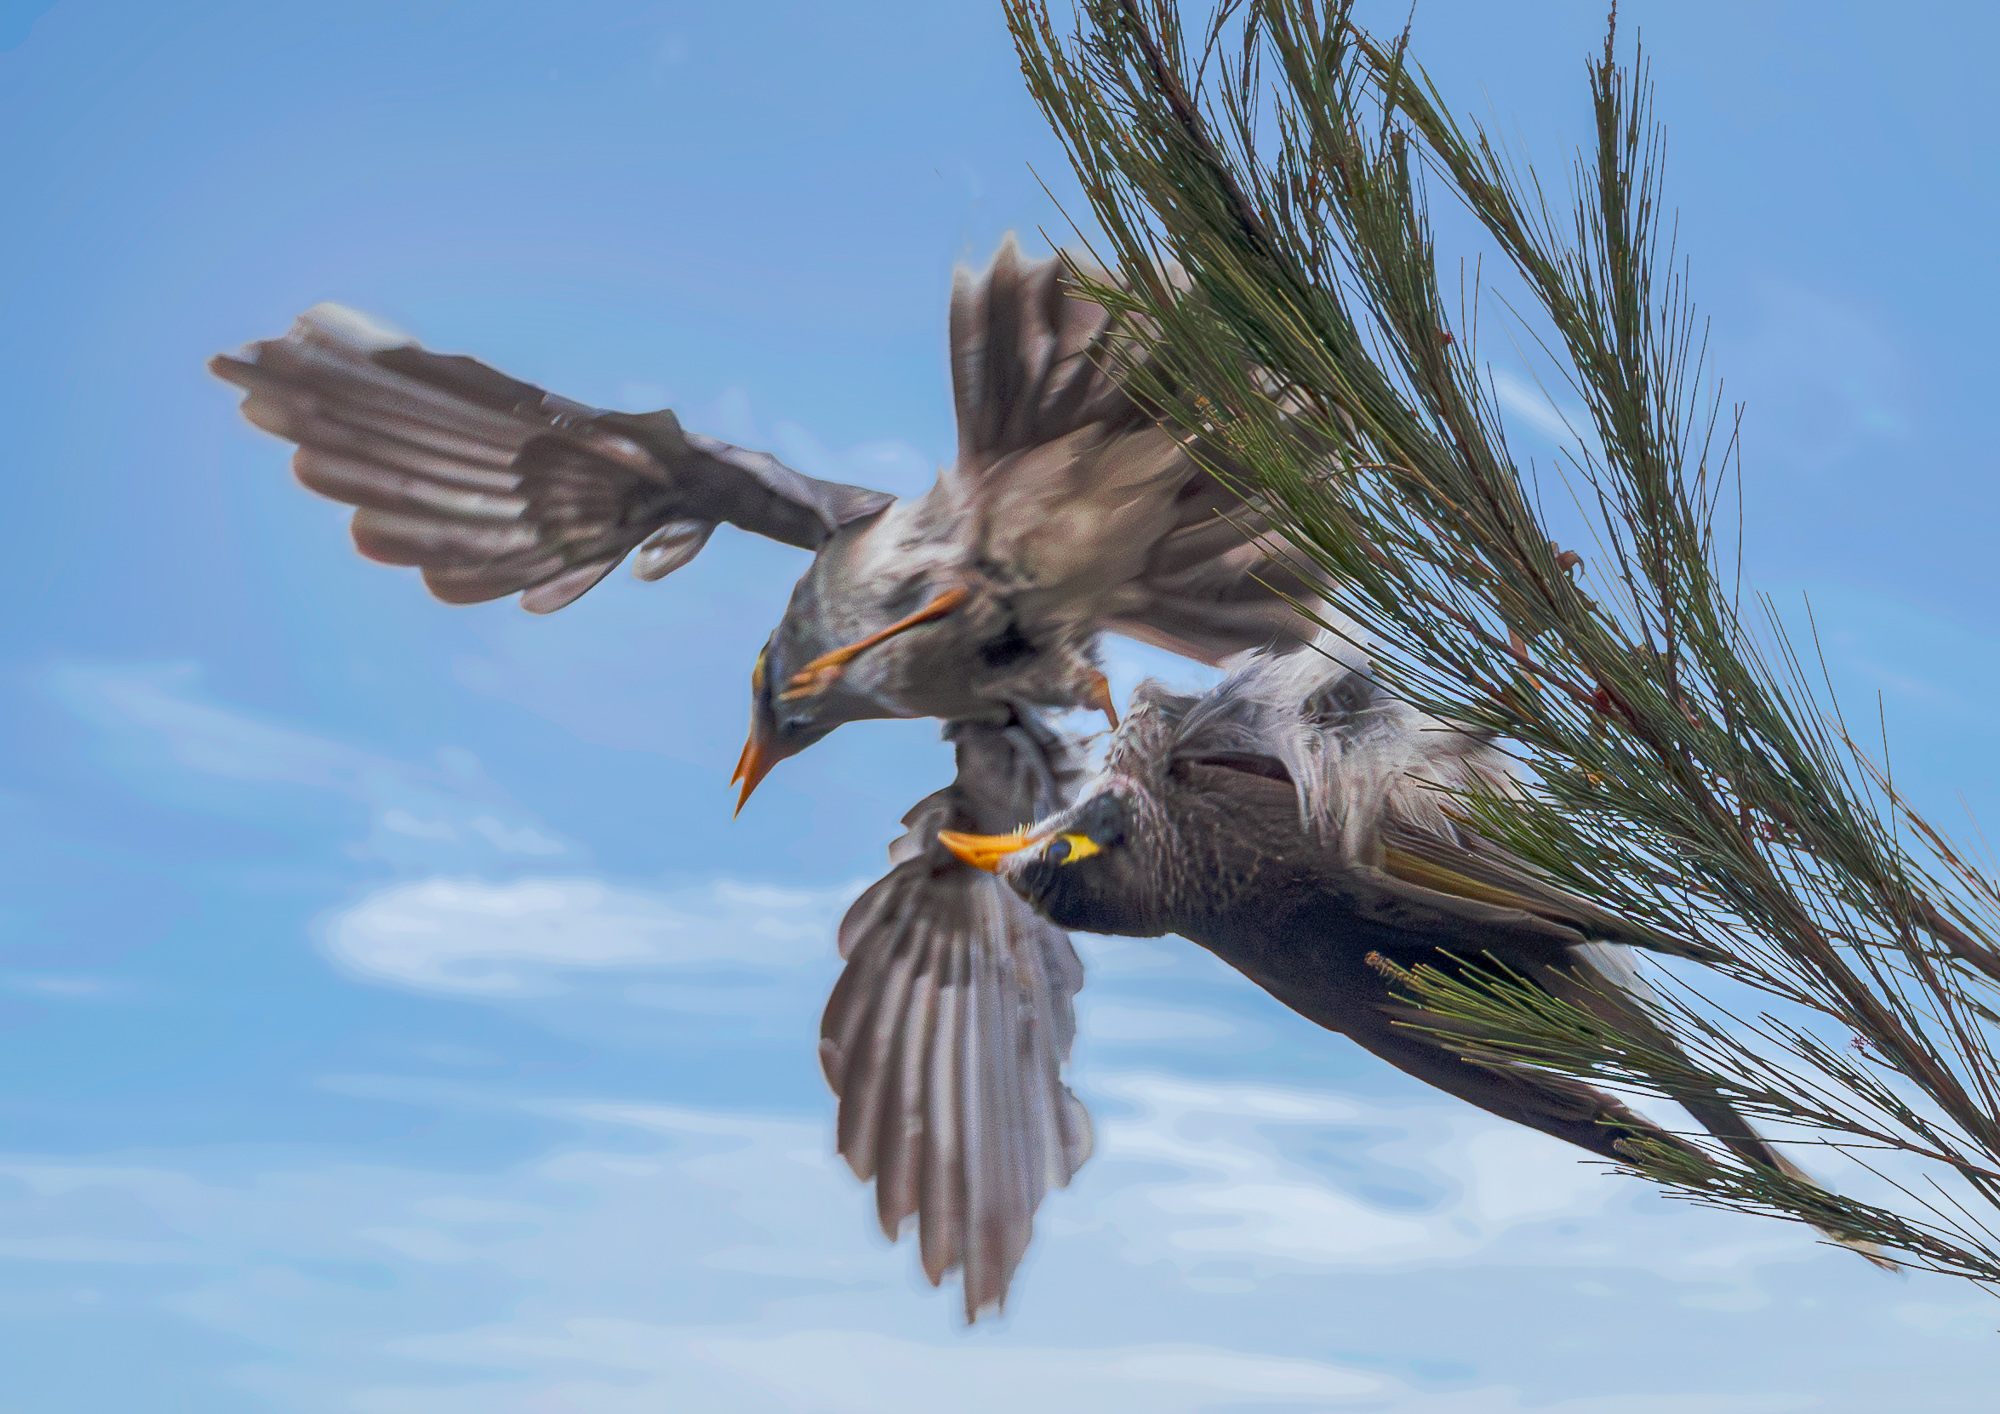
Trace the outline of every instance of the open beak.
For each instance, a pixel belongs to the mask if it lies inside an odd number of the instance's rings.
[[[939,831],[938,840],[963,862],[990,873],[996,871],[1001,858],[1042,842],[1047,836],[1029,836],[1023,828],[1005,835],[977,835],[948,831]]]
[[[740,783],[741,790],[734,814],[738,816],[757,786],[781,758],[776,753],[768,750],[754,722],[730,782],[733,786]]]

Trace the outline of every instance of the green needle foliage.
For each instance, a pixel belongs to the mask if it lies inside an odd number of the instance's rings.
[[[1589,1015],[1500,975],[1469,985],[1417,968],[1403,983],[1430,1010],[1481,1028],[1473,1059],[1544,1067],[1657,1095],[1712,1093],[1799,1139],[1856,1156],[1894,1189],[1886,1207],[1832,1196],[1798,1175],[1761,1170],[1709,1145],[1711,1162],[1635,1148],[1632,1169],[1696,1201],[1805,1221],[1939,1272],[1999,1281],[2000,1129],[1995,1041],[2000,891],[1912,808],[1841,719],[1811,655],[1797,652],[1767,602],[1743,615],[1733,544],[1717,545],[1717,513],[1734,478],[1736,435],[1703,364],[1702,334],[1661,229],[1659,143],[1643,61],[1620,65],[1612,34],[1587,67],[1595,140],[1557,197],[1474,122],[1457,120],[1402,44],[1373,40],[1338,2],[1231,0],[1190,33],[1172,0],[1079,0],[1074,28],[1059,32],[1042,0],[1005,0],[1028,83],[1067,149],[1110,248],[1096,255],[1131,283],[1090,293],[1125,312],[1151,358],[1134,376],[1205,452],[1255,484],[1283,546],[1338,586],[1332,598],[1368,631],[1389,684],[1425,710],[1497,732],[1517,745],[1535,781],[1526,801],[1463,800],[1467,816],[1564,885],[1685,941],[1718,972],[1763,994],[1772,1010],[1736,1017],[1702,995],[1699,969],[1678,969],[1650,1003],[1688,1049],[1672,1054],[1608,1032]],[[1454,325],[1442,294],[1426,202],[1434,190],[1463,203],[1529,292],[1519,315],[1589,415],[1562,476],[1597,541],[1589,561],[1557,546],[1537,495],[1509,453],[1497,401],[1475,357],[1471,314]]]

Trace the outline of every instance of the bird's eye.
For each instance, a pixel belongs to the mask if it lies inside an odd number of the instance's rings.
[[[1051,862],[1059,864],[1072,864],[1101,852],[1102,846],[1086,835],[1078,833],[1066,833],[1058,836],[1046,847],[1044,857]]]

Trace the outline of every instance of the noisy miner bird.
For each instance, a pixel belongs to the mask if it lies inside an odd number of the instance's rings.
[[[1632,946],[1697,957],[1699,948],[1641,927],[1555,887],[1449,812],[1455,796],[1518,792],[1509,761],[1485,736],[1424,715],[1379,691],[1349,631],[1286,654],[1262,654],[1200,698],[1143,683],[1098,775],[1074,805],[1011,835],[943,837],[963,861],[995,871],[1044,916],[1065,928],[1147,937],[1177,932],[1207,948],[1288,1006],[1428,1084],[1493,1113],[1619,1161],[1618,1141],[1643,1137],[1703,1158],[1701,1150],[1587,1084],[1524,1066],[1474,1063],[1428,1028],[1461,1027],[1398,1000],[1388,971],[1426,965],[1452,976],[1492,963],[1670,1054],[1679,1047],[1630,997],[1646,991],[1626,952]],[[1803,1178],[1722,1096],[1690,1090],[1673,1098],[1745,1163]],[[1826,1233],[1888,1267],[1871,1246]]]
[[[988,874],[965,866],[937,841],[940,832],[997,833],[1063,808],[1078,778],[1076,742],[1050,726],[1051,713],[1094,707],[1117,720],[1094,652],[1101,632],[1116,631],[1214,665],[1244,650],[1310,636],[1293,606],[1311,591],[1266,552],[1259,512],[1209,470],[1196,433],[1161,420],[1130,391],[1126,374],[1147,346],[1100,305],[1081,298],[1061,261],[1024,262],[1010,237],[984,276],[958,272],[950,301],[951,376],[959,431],[958,456],[927,494],[909,499],[803,476],[771,458],[683,429],[673,414],[599,411],[515,380],[465,357],[438,355],[355,312],[325,304],[306,312],[287,335],[211,361],[211,370],[248,391],[241,410],[256,425],[299,444],[293,471],[307,487],[356,507],[351,533],[364,556],[419,568],[438,599],[469,604],[520,592],[523,608],[545,614],[576,600],[635,549],[637,576],[657,580],[690,561],[723,521],[816,553],[752,670],[752,728],[737,767],[738,809],[772,766],[853,719],[939,716],[958,756],[956,781],[916,805],[890,855],[893,869],[855,902],[839,928],[845,968],[825,1012],[820,1055],[839,1102],[837,1146],[861,1180],[875,1179],[880,1225],[893,1239],[914,1213],[930,1281],[962,1265],[967,1319],[1003,1300],[1044,1192],[1066,1183],[1091,1149],[1089,1119],[1062,1081],[1081,969],[1067,938]]]

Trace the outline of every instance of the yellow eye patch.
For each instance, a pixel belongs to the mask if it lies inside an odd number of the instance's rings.
[[[761,695],[765,686],[765,668],[767,655],[765,651],[760,650],[753,667],[751,678],[753,693]]]
[[[1056,837],[1048,847],[1047,855],[1059,864],[1072,864],[1100,852],[1102,847],[1089,837],[1079,833],[1066,833]]]

